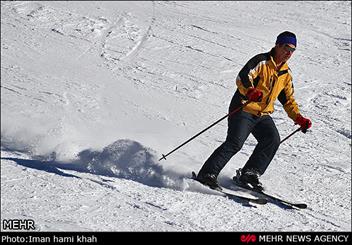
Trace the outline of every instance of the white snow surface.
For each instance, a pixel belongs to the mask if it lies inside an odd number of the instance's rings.
[[[38,231],[351,231],[351,1],[259,2],[232,1],[118,2],[46,1],[31,2],[1,1],[1,219],[33,219]],[[292,201],[308,203],[305,210],[289,210],[272,203],[248,206],[222,196],[190,180],[191,171],[198,172],[204,162],[226,136],[227,124],[224,120],[160,162],[160,157],[226,114],[231,99],[236,89],[235,78],[244,64],[256,54],[269,51],[273,47],[277,35],[284,30],[294,31],[298,39],[297,50],[289,62],[294,78],[295,96],[303,115],[311,118],[313,125],[308,134],[298,133],[282,144],[268,169],[261,179],[269,192]],[[251,135],[241,151],[231,159],[219,176],[220,183],[231,189],[231,178],[237,169],[243,166],[257,143]],[[278,102],[273,117],[282,138],[297,128]]]

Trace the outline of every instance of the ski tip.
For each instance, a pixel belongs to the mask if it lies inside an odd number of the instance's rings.
[[[307,204],[301,203],[299,204],[295,204],[294,206],[301,209],[306,209],[307,208]]]
[[[266,204],[267,204],[268,201],[265,199],[252,199],[254,200],[250,200],[250,202],[263,205]]]

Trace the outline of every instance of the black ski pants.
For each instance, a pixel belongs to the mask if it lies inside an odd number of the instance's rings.
[[[203,176],[206,174],[214,174],[218,176],[220,172],[231,158],[240,150],[251,132],[258,142],[252,154],[243,168],[244,171],[249,169],[258,171],[261,176],[264,173],[274,156],[280,144],[280,137],[277,129],[272,119],[269,115],[266,115],[259,117],[243,111],[239,111],[238,113],[228,118],[228,130],[225,142],[220,145],[205,162],[198,175]]]

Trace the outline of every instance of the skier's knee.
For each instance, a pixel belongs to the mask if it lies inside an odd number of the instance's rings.
[[[237,142],[239,141],[226,141],[226,144],[224,144],[224,148],[225,147],[227,151],[233,152],[234,154],[241,150],[241,149],[243,145],[244,144]]]

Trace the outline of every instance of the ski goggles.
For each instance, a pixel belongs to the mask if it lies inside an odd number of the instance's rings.
[[[289,52],[293,52],[292,53],[297,49],[290,46],[287,44],[285,44],[284,47],[285,51]]]

